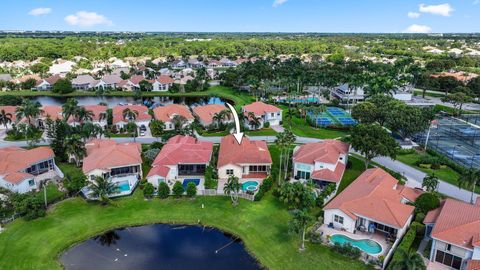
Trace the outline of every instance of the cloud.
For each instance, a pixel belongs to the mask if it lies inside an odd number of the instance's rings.
[[[416,12],[408,12],[407,16],[410,18],[418,18],[422,15],[420,13]]]
[[[105,17],[104,15],[98,14],[96,12],[80,11],[79,11],[74,14],[69,15],[64,18],[65,22],[71,25],[83,27],[91,27],[97,25],[106,25],[110,26],[113,25],[112,21]]]
[[[430,14],[443,16],[447,17],[451,16],[451,13],[455,10],[447,3],[443,3],[445,4],[434,5],[430,5],[420,4],[419,9],[420,12],[424,13],[428,13]]]
[[[289,0],[274,0],[273,5],[272,5],[274,8],[279,6],[283,4]]]
[[[413,24],[412,25],[408,27],[408,28],[401,32],[406,33],[429,33],[432,31],[431,27],[425,25],[421,25]]]
[[[473,3],[473,5],[477,5],[480,4],[480,0],[475,0]]]
[[[29,11],[28,14],[33,16],[37,16],[44,15],[51,13],[52,9],[51,8],[47,8],[41,7],[40,8],[36,8]]]

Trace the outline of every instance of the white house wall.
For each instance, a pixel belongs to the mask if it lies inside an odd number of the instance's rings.
[[[356,221],[347,215],[342,211],[338,209],[328,209],[324,211],[324,224],[329,225],[327,224],[333,223],[334,227],[338,229],[342,229],[342,228],[351,233],[354,233]],[[343,225],[334,221],[334,217],[335,215],[343,217],[344,219]]]

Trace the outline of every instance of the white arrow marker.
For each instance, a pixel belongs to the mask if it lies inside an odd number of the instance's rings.
[[[240,124],[238,115],[234,107],[228,103],[225,104],[228,106],[232,113],[234,117],[236,130],[234,134],[233,134],[239,145],[240,144],[241,144],[242,139],[244,134],[240,131]]]

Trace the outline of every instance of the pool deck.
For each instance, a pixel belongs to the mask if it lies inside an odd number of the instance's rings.
[[[339,234],[347,236],[352,239],[357,240],[367,239],[372,240],[378,243],[382,248],[382,252],[378,254],[367,254],[370,256],[377,258],[380,256],[385,256],[391,248],[392,244],[388,242],[383,234],[379,233],[371,233],[357,232],[355,235],[349,232],[336,229],[329,228],[327,224],[323,224],[317,231],[319,233],[323,233],[322,238],[326,244],[327,242],[328,244],[327,237],[332,235]]]

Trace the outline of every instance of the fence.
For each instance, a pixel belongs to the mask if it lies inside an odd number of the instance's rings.
[[[209,196],[230,196],[221,191],[220,191],[216,189],[205,189],[200,192],[200,195]],[[237,195],[241,198],[246,199],[252,201],[254,201],[255,196],[250,194],[245,193],[242,191]]]
[[[388,265],[389,262],[393,255],[395,251],[395,250],[401,241],[401,238],[397,238],[394,243],[393,245],[385,257],[382,266],[382,270],[385,270]]]

